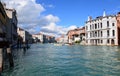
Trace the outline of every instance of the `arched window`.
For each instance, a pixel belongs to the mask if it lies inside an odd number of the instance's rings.
[[[102,27],[102,22],[101,24],[101,29]]]
[[[107,35],[109,38],[109,30],[107,30]]]
[[[115,36],[115,30],[112,30],[112,35]]]
[[[99,27],[99,22],[98,24],[98,29]]]
[[[97,24],[95,24],[95,29],[97,29]]]
[[[91,30],[91,26],[90,24],[90,28]]]
[[[97,32],[95,32],[95,37],[97,37]]]
[[[102,36],[102,30],[101,32],[101,38]]]
[[[111,42],[112,45],[116,44],[115,43],[114,39],[112,39]]]
[[[112,23],[112,26],[115,26],[115,23]]]
[[[107,21],[107,27],[109,27],[109,21]]]
[[[86,25],[86,30],[88,30],[88,27]]]

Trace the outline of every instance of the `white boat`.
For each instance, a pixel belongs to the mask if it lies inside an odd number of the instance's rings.
[[[63,46],[63,44],[54,44],[54,46]]]

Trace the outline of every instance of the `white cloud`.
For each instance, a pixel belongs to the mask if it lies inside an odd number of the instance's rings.
[[[38,32],[39,30],[37,29],[41,29],[41,33],[42,32],[45,34],[55,35],[66,34],[68,30],[76,28],[76,27],[77,26],[73,25],[69,27],[65,27],[58,25],[57,26],[57,22],[61,21],[60,20],[59,17],[55,16],[51,14],[45,15],[47,16],[42,15],[42,14],[46,9],[42,6],[44,5],[38,4],[37,4],[35,0],[3,0],[3,2],[5,2],[7,6],[5,7],[11,8],[15,8],[17,12],[18,18],[19,25],[18,23],[18,25],[23,28],[32,33]],[[51,4],[49,5],[45,5],[48,7],[55,7]]]
[[[38,4],[34,1],[36,0],[16,0],[18,1],[14,0],[4,0],[4,2],[5,2],[7,6],[5,7],[11,8],[15,8],[17,10],[18,20],[20,24],[24,24],[22,23],[27,24],[32,24],[30,23],[34,24],[32,23],[36,24],[36,20],[38,23],[38,18],[41,14],[44,10],[45,12],[45,8],[40,4]]]
[[[76,25],[72,25],[68,27],[65,27],[57,25],[54,23],[50,23],[49,25],[41,27],[41,31],[46,33],[49,34],[53,35],[58,36],[58,35],[67,34],[68,31],[74,29],[78,27]]]

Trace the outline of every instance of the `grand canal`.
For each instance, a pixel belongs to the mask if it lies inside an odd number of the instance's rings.
[[[120,76],[120,47],[116,46],[112,47],[113,46],[82,46],[78,45],[68,46],[55,46],[52,44],[33,44],[30,49],[25,52],[24,53],[22,49],[16,51],[14,57],[15,67],[13,68],[8,68],[3,71],[2,76]]]

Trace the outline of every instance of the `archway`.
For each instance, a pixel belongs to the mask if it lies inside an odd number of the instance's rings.
[[[115,42],[113,38],[111,41],[111,45],[115,45]]]

